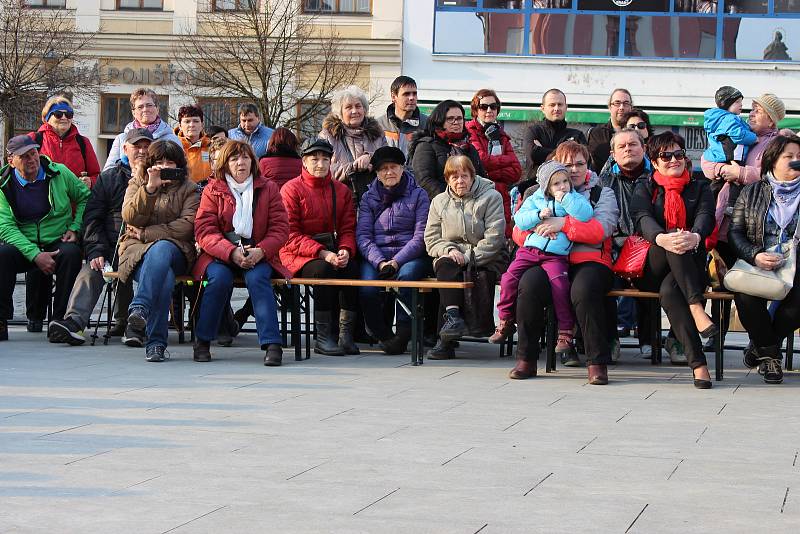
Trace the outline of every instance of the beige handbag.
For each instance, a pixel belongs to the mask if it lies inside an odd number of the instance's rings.
[[[796,271],[797,235],[795,237],[780,247],[785,260],[782,266],[774,271],[765,270],[753,265],[742,259],[738,259],[724,277],[723,285],[731,292],[741,293],[774,301],[783,300],[792,288]]]

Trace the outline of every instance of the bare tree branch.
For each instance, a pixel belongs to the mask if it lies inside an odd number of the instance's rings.
[[[172,51],[173,62],[190,74],[188,86],[176,88],[188,96],[240,98],[253,101],[259,108],[265,124],[272,127],[280,125],[296,129],[326,110],[331,93],[338,88],[355,83],[361,67],[361,59],[346,50],[343,39],[329,26],[322,25],[314,15],[302,13],[300,0],[252,1],[241,11],[198,13],[197,29],[178,40]]]

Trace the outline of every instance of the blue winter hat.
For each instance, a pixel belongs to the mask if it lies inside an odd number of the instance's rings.
[[[47,114],[45,118],[45,122],[47,122],[54,112],[59,111],[70,113],[74,115],[74,111],[72,107],[68,103],[64,102],[58,102],[50,107]]]

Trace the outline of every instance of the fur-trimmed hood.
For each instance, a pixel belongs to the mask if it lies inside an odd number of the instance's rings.
[[[330,112],[323,122],[323,129],[328,131],[336,138],[341,139],[345,136],[344,129],[345,127],[342,119]],[[382,126],[373,117],[365,117],[362,124],[366,137],[370,140],[374,140],[384,136],[384,132]]]

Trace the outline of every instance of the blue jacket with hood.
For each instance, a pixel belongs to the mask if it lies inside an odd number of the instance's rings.
[[[718,108],[712,108],[705,111],[704,116],[704,126],[708,139],[708,146],[703,155],[706,160],[721,163],[727,162],[721,143],[717,139],[719,135],[728,135],[735,144],[745,146],[740,160],[745,160],[749,146],[757,143],[757,136],[749,127],[745,120],[739,116],[726,110]]]

